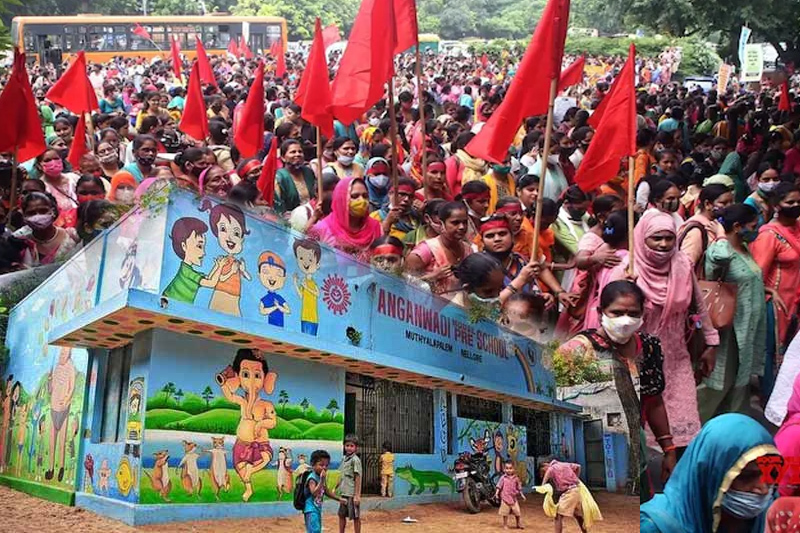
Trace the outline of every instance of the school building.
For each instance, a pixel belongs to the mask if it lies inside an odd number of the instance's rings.
[[[457,499],[451,469],[459,451],[486,450],[494,470],[501,468],[500,459],[509,456],[526,485],[534,483],[538,460],[555,457],[581,463],[586,478],[597,477],[586,469],[605,469],[602,426],[587,438],[580,406],[557,400],[553,374],[545,367],[543,347],[487,321],[472,323],[461,309],[283,227],[242,213],[238,208],[167,186],[147,194],[141,205],[64,264],[10,312],[7,335],[10,362],[2,380],[3,413],[0,430],[0,483],[46,498],[74,505],[132,524],[296,513],[291,502],[294,477],[309,467],[310,454],[317,449],[329,450],[335,480],[345,433],[355,433],[361,441],[365,496],[379,494],[379,458],[385,441],[395,454],[394,498],[365,498],[365,508]]]

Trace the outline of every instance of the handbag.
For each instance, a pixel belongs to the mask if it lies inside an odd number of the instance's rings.
[[[732,326],[736,310],[737,302],[737,285],[723,281],[727,275],[730,266],[729,262],[723,269],[717,281],[705,280],[697,280],[702,294],[705,305],[713,326],[718,330],[730,327]]]

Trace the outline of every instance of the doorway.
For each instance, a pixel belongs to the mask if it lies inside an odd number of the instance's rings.
[[[603,444],[603,423],[602,419],[583,422],[586,461],[587,471],[586,475],[587,485],[591,487],[606,487],[604,447]]]

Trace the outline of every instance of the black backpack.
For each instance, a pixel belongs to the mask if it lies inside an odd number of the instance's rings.
[[[299,511],[305,511],[305,504],[308,496],[306,492],[306,486],[308,479],[312,472],[310,471],[305,472],[294,481],[296,481],[294,489],[293,500],[294,508]]]

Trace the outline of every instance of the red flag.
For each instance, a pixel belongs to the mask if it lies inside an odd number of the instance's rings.
[[[328,110],[331,104],[329,74],[325,52],[324,36],[319,17],[316,21],[314,39],[309,54],[305,70],[303,74],[294,100],[301,108],[301,114],[302,118],[319,128],[322,134],[329,138],[334,135],[333,117]]]
[[[400,54],[412,47],[418,45],[418,31],[417,16],[415,0],[392,0],[392,4],[394,20],[394,35],[395,41],[394,54]]]
[[[778,111],[791,111],[792,109],[790,97],[789,92],[789,85],[788,80],[781,83],[781,89],[779,101],[778,106]]]
[[[477,135],[467,146],[467,150],[471,155],[489,161],[502,162],[524,118],[547,113],[550,93],[551,80],[559,78],[566,31],[570,0],[549,0],[520,64],[516,74],[503,101]],[[542,61],[542,58],[550,58],[550,61]]]
[[[613,90],[605,97],[606,111],[598,125],[587,152],[582,160],[574,180],[584,192],[592,191],[618,174],[620,167],[620,160],[624,157],[636,154],[636,101],[634,77],[635,47],[631,42],[628,59],[616,79]]]
[[[483,68],[486,68],[489,62],[489,59],[487,53],[484,52],[481,57],[481,64]]]
[[[331,45],[341,40],[340,33],[338,27],[334,24],[330,24],[324,28],[322,32],[324,45],[325,49],[327,49]]]
[[[253,59],[253,54],[243,34],[240,39],[239,51],[240,55],[244,55],[246,59]]]
[[[568,88],[581,82],[583,78],[585,63],[585,56],[582,55],[571,64],[562,72],[559,83],[558,90],[560,92]]]
[[[96,93],[88,78],[85,55],[84,51],[79,51],[76,59],[69,68],[47,93],[47,98],[52,102],[62,106],[78,115],[99,109]]]
[[[15,49],[15,56],[13,68],[11,75],[4,89],[0,95],[0,107],[3,111],[5,118],[4,127],[0,129],[0,152],[12,153],[17,150],[17,161],[26,161],[36,157],[45,151],[46,147],[38,111],[28,77],[24,52]]]
[[[245,104],[237,121],[237,127],[234,134],[234,143],[243,158],[252,158],[263,147],[264,139],[264,124],[265,106],[264,85],[263,81],[264,75],[263,63],[259,62],[255,78],[248,94]]]
[[[285,57],[283,47],[283,43],[282,38],[272,44],[270,49],[270,53],[276,60],[275,77],[282,78],[286,71]]]
[[[277,138],[273,136],[270,144],[270,148],[266,157],[263,162],[261,173],[257,181],[257,187],[261,194],[262,198],[267,205],[274,206],[275,184],[275,178],[278,168],[278,159]]]
[[[240,56],[241,52],[238,46],[237,41],[236,39],[230,39],[227,49],[227,52],[232,55],[236,57]]]
[[[180,46],[177,39],[174,35],[170,45],[171,51],[171,55],[173,71],[177,80],[182,81],[182,61],[180,55]]]
[[[218,86],[211,66],[203,44],[199,35],[195,35],[196,39],[197,59],[197,63],[199,63],[199,70],[200,80],[204,83],[211,85],[218,89]]]
[[[199,141],[205,140],[209,135],[207,113],[201,85],[200,65],[199,61],[194,63],[189,79],[184,110],[179,125],[179,129],[186,134]]]
[[[67,160],[75,169],[79,168],[80,158],[91,151],[87,148],[86,136],[86,114],[81,114],[75,129]]]
[[[152,40],[150,35],[145,28],[142,27],[139,23],[135,23],[132,33],[144,39],[148,40]]]

